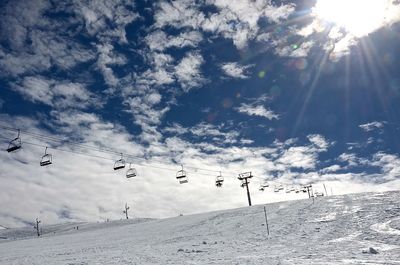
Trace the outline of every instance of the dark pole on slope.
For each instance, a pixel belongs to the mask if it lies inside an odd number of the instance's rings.
[[[247,192],[248,202],[249,206],[253,205],[251,203],[251,199],[248,185],[249,183],[247,179],[246,177],[245,181]]]
[[[125,213],[126,217],[126,219],[129,219],[128,215],[128,211],[130,207],[127,206],[127,202],[125,205],[125,210],[122,212]]]
[[[41,223],[40,219],[39,221],[37,217],[36,220],[36,225],[33,227],[35,228],[37,232],[37,236],[40,237],[40,231],[39,224]]]
[[[251,173],[252,172],[246,172],[244,173],[240,173],[238,179],[242,181],[241,187],[246,187],[247,191],[248,203],[250,207],[251,205],[251,198],[249,188],[248,186],[250,182],[247,180],[253,177]]]
[[[268,219],[267,218],[266,208],[264,205],[264,209],[266,224],[268,236],[270,234],[269,231]]]
[[[325,191],[325,195],[328,196],[329,196],[327,192],[327,190],[325,184],[323,184],[323,185]]]

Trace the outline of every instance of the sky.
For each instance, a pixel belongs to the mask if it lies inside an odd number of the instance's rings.
[[[305,194],[274,192],[273,187],[281,184],[287,187],[312,184],[317,191],[332,194],[400,189],[400,108],[398,103],[400,98],[400,4],[398,0],[236,1],[213,0],[143,1],[97,0],[89,1],[13,1],[0,2],[0,181],[0,226],[15,227],[29,225],[38,217],[45,223],[76,221],[100,221],[123,218],[124,205],[128,202],[132,216],[160,218],[245,206],[247,202],[246,193],[237,177],[239,173],[252,172],[249,186],[254,204],[305,198]],[[6,152],[10,141],[16,137],[19,128],[23,147],[16,152]],[[38,164],[45,152],[45,146],[54,161],[51,165],[42,167]],[[187,172],[188,183],[180,185],[175,175],[183,168]],[[125,169],[114,171],[114,162],[122,157],[127,163]],[[128,167],[137,169],[137,176],[128,180],[125,176]],[[222,188],[215,187],[215,179],[219,174],[225,178]],[[271,185],[263,193],[258,189],[265,181]]]

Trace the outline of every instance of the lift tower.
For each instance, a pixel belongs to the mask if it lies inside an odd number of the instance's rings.
[[[241,187],[246,187],[247,190],[247,194],[249,206],[251,206],[251,199],[248,184],[250,183],[248,179],[252,178],[253,177],[251,173],[252,172],[246,172],[244,173],[240,173],[238,179],[242,182]]]

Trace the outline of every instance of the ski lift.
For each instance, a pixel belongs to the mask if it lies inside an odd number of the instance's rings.
[[[241,179],[241,183],[242,181],[241,186],[242,188],[246,187],[250,182],[248,179],[246,182],[246,179]]]
[[[18,134],[16,138],[10,141],[9,146],[8,144],[7,152],[12,152],[16,151],[22,147],[22,144],[20,136],[20,131],[18,128]]]
[[[260,183],[260,188],[259,189],[260,191],[264,191],[265,189],[265,188],[269,187],[269,186],[268,182],[264,181]]]
[[[181,164],[182,169],[177,172],[176,174],[176,178],[179,182],[181,184],[188,183],[188,179],[187,176],[186,171],[183,170],[183,164],[182,166]]]
[[[222,187],[222,186],[224,179],[220,171],[220,175],[216,177],[216,179],[215,183],[216,187]]]
[[[136,169],[131,167],[131,162],[129,165],[129,168],[126,173],[126,178],[136,177],[137,176],[137,172]]]
[[[47,154],[47,149],[48,147],[45,148],[45,153],[42,157],[40,162],[40,166],[46,166],[52,164],[52,156],[51,154]]]
[[[114,163],[114,170],[118,170],[124,168],[125,168],[125,160],[123,159],[123,155],[121,152],[121,158]]]

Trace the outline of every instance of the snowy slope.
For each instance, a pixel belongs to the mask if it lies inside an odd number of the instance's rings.
[[[271,235],[267,236],[263,206],[258,206],[158,220],[148,220],[130,223],[121,221],[99,224],[79,224],[79,231],[73,229],[68,231],[67,225],[60,225],[59,230],[64,232],[49,233],[39,239],[34,237],[17,240],[0,240],[0,264],[180,264],[400,264],[400,191],[386,193],[372,193],[316,198],[314,205],[311,200],[291,201],[266,205]],[[370,253],[370,247],[376,250],[377,254]],[[10,236],[18,230],[8,230]]]

